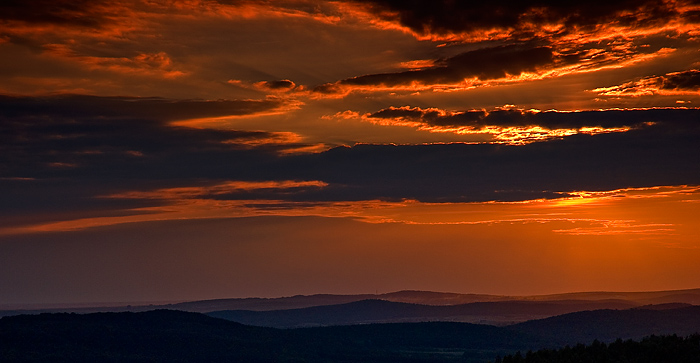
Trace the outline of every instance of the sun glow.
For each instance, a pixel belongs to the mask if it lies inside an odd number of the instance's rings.
[[[134,191],[105,196],[114,199],[156,199],[166,202],[161,205],[132,209],[122,216],[83,218],[0,229],[2,235],[78,230],[118,224],[154,221],[235,218],[262,216],[314,216],[332,218],[351,218],[358,221],[374,224],[396,223],[400,224],[444,226],[451,225],[480,226],[519,225],[523,232],[534,226],[546,226],[550,233],[577,236],[616,236],[632,239],[641,238],[668,242],[689,234],[697,234],[697,217],[700,213],[700,186],[668,186],[648,188],[633,188],[605,191],[580,191],[561,193],[572,197],[529,200],[520,202],[430,203],[408,200],[393,202],[379,200],[324,202],[299,202],[277,199],[256,200],[235,198],[235,194],[264,189],[273,189],[286,193],[330,186],[323,181],[264,181],[258,182],[230,181],[210,186],[169,188],[150,191]],[[697,243],[688,242],[681,244],[686,248],[700,248]]]

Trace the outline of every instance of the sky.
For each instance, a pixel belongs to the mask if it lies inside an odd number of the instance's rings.
[[[7,0],[0,3],[0,307],[39,304],[179,301],[239,297],[271,297],[321,293],[348,294],[414,290],[519,295],[588,291],[670,290],[700,287],[700,2],[696,0],[614,0],[581,2],[496,0],[485,2],[395,0]]]

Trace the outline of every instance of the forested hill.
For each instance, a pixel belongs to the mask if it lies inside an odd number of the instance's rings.
[[[597,310],[572,313],[539,320],[530,321],[510,326],[508,328],[534,337],[538,337],[545,341],[550,341],[561,346],[568,344],[589,343],[597,339],[604,342],[611,342],[619,338],[626,339],[639,339],[648,335],[675,334],[684,336],[700,332],[700,306],[691,306],[674,309],[659,310],[638,308],[623,310]]]
[[[650,336],[639,341],[629,340],[624,341],[620,339],[608,344],[596,341],[589,345],[579,344],[558,349],[544,349],[533,352],[518,353],[495,359],[495,363],[575,363],[584,362],[607,363],[697,363],[700,359],[700,335],[695,334],[687,337],[680,337],[675,335],[667,336]]]
[[[617,335],[622,338],[663,333],[687,334],[700,331],[700,306],[668,310],[604,310],[574,313],[552,318],[504,327],[463,323],[439,322],[378,324],[289,329],[255,327],[211,317],[198,313],[164,310],[137,313],[49,314],[12,316],[0,319],[0,362],[311,362],[485,362],[520,351],[560,348],[566,344],[590,343],[595,339],[606,341]]]

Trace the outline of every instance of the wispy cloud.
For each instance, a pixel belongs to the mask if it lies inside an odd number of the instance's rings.
[[[135,191],[109,195],[104,197],[110,198],[149,199],[179,199],[201,197],[212,197],[251,191],[265,190],[269,192],[274,191],[287,191],[300,188],[322,188],[329,184],[319,181],[228,181],[209,186],[189,187],[169,188],[143,192]]]
[[[296,201],[287,199],[246,199],[249,193],[263,190],[282,197],[310,189],[328,187],[327,183],[319,181],[227,181],[212,185],[170,188],[147,191],[132,191],[104,196],[111,199],[129,199],[162,200],[164,204],[127,210],[121,215],[83,218],[0,229],[0,235],[78,230],[118,224],[168,220],[237,218],[260,216],[310,216],[350,218],[367,223],[395,223],[411,225],[434,225],[493,226],[505,224],[530,225],[548,225],[552,233],[576,236],[611,235],[648,238],[677,235],[682,224],[688,221],[665,222],[662,214],[647,215],[634,212],[642,206],[665,204],[666,208],[678,208],[680,202],[700,199],[700,186],[668,186],[649,188],[632,188],[607,191],[571,192],[577,196],[554,200],[542,199],[514,202],[460,203],[424,203],[413,200],[391,202],[374,200],[323,202]]]
[[[63,58],[79,62],[84,66],[92,70],[102,70],[129,75],[158,76],[156,77],[171,78],[180,77],[188,74],[184,71],[178,70],[170,58],[165,52],[136,54],[131,57],[111,57],[103,56],[101,57],[80,55],[65,45],[57,44],[52,44],[44,46],[47,53],[52,56]]]

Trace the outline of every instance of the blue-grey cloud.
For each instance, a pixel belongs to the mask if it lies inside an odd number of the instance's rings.
[[[65,117],[74,118],[103,118],[146,119],[154,121],[170,121],[197,118],[229,116],[249,115],[273,110],[284,105],[283,101],[275,99],[261,100],[176,100],[154,97],[104,97],[81,95],[65,95],[38,97],[24,97],[0,95],[0,116],[10,117],[33,116]]]
[[[98,197],[128,191],[145,191],[174,187],[212,185],[225,180],[260,181],[314,180],[329,184],[321,188],[239,190],[202,197],[224,199],[267,199],[307,202],[380,199],[387,200],[411,199],[442,202],[502,200],[508,201],[561,196],[557,192],[580,190],[604,190],[661,185],[700,184],[700,123],[700,109],[613,110],[576,113],[548,113],[526,116],[521,113],[503,113],[501,124],[523,124],[522,116],[550,126],[593,125],[646,125],[625,132],[594,135],[577,135],[524,145],[469,144],[419,145],[361,145],[337,147],[318,154],[281,155],[274,145],[253,148],[240,146],[234,140],[263,139],[272,136],[265,132],[206,130],[171,126],[166,121],[150,120],[135,112],[136,117],[99,117],[91,106],[70,112],[63,98],[24,99],[25,104],[45,103],[33,116],[30,107],[5,108],[0,116],[0,196],[0,215],[11,215],[94,210],[106,215],[125,208],[156,204],[158,200],[119,199]],[[88,98],[98,103],[117,101]],[[448,121],[467,123],[473,120]]]

